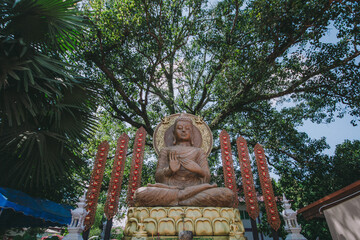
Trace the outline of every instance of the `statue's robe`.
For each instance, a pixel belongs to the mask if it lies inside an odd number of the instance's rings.
[[[196,206],[203,207],[207,206],[212,207],[229,207],[233,206],[233,201],[238,199],[230,189],[224,188],[217,188],[216,185],[210,185],[210,172],[206,156],[204,152],[201,148],[182,146],[172,146],[163,148],[160,153],[155,176],[156,184],[149,184],[148,187],[142,187],[137,190],[136,191],[134,196],[135,206]],[[176,152],[177,159],[180,163],[180,169],[175,173],[170,169],[169,162],[169,152]],[[189,161],[190,161],[196,164],[203,170],[201,175],[193,172],[189,165]]]

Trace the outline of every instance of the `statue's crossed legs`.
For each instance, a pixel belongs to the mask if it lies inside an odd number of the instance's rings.
[[[184,188],[182,189],[175,186],[169,186],[165,184],[157,183],[155,184],[148,184],[148,187],[141,187],[136,191],[134,196],[135,206],[196,206],[203,207],[201,206],[216,207],[230,207],[233,205],[234,197],[234,193],[230,189],[224,188],[217,188],[217,184],[201,184]]]

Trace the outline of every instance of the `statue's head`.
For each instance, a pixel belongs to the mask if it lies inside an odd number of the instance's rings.
[[[175,120],[174,127],[174,133],[173,131],[174,137],[174,145],[176,145],[180,142],[189,142],[192,147],[193,145],[192,137],[193,135],[193,124],[191,119],[181,115]]]

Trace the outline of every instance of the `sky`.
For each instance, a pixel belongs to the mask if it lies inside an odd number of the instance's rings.
[[[313,123],[309,120],[305,121],[304,125],[298,128],[299,131],[306,132],[308,136],[314,139],[319,139],[324,136],[326,139],[330,147],[330,149],[324,151],[325,154],[333,155],[337,144],[341,144],[345,139],[354,140],[360,140],[360,124],[354,127],[350,122],[352,120],[352,116],[347,115],[341,119],[337,118],[334,122],[327,124],[319,124]]]
[[[335,121],[328,124],[319,124],[313,123],[309,120],[305,121],[303,126],[299,127],[298,130],[304,132],[308,134],[310,138],[319,139],[322,137],[326,137],[327,142],[331,148],[324,151],[324,153],[328,154],[333,155],[337,144],[341,144],[345,139],[354,140],[360,140],[360,122],[358,122],[359,125],[354,127],[350,122],[353,120],[353,117],[347,114],[342,118],[336,118]],[[326,35],[320,39],[321,42],[328,43],[336,43],[338,40],[337,36],[338,31],[335,27],[333,23],[331,23],[328,28],[328,31]],[[358,57],[356,62],[360,62],[360,57]]]

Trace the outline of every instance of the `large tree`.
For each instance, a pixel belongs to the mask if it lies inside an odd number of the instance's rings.
[[[280,176],[290,178],[295,189],[306,175],[312,172],[306,167],[311,163],[325,161],[322,152],[327,146],[325,139],[312,140],[306,134],[297,131],[297,127],[302,125],[304,120],[311,120],[318,123],[327,122],[338,116],[349,114],[354,117],[353,125],[357,123],[360,115],[359,29],[360,2],[356,1],[302,0],[225,0],[208,3],[202,0],[188,1],[172,0],[94,0],[83,2],[82,6],[93,27],[83,42],[78,59],[84,67],[84,74],[98,79],[102,84],[101,94],[103,106],[117,122],[127,123],[136,128],[143,126],[151,136],[161,116],[183,111],[202,116],[209,125],[216,139],[220,129],[225,128],[234,139],[240,134],[248,140],[252,147],[257,141],[265,146],[270,162]],[[216,141],[213,152],[210,156],[212,171],[222,172],[217,164],[218,144]],[[337,37],[331,41],[327,41],[326,37],[329,32]],[[284,105],[280,104],[285,101],[291,103]]]
[[[45,197],[58,201],[65,201],[74,196],[74,189],[77,185],[75,180],[77,177],[76,173],[84,163],[80,155],[80,143],[86,140],[94,125],[93,112],[94,93],[88,85],[89,81],[70,71],[70,65],[66,60],[78,42],[82,32],[83,19],[77,16],[74,0],[5,0],[0,2],[0,135],[0,186],[5,187],[10,187],[25,191],[35,196]]]

